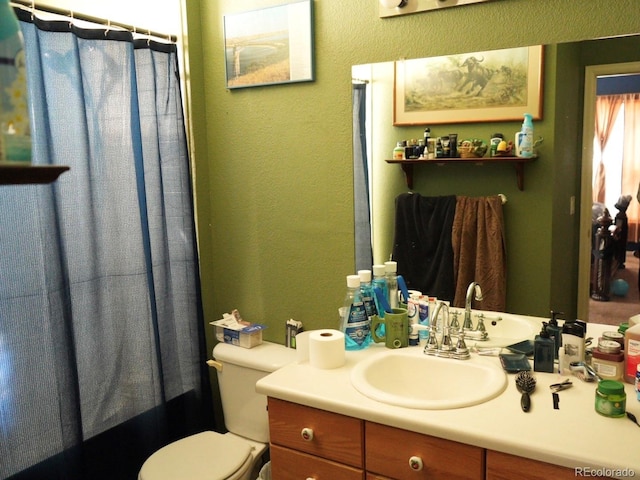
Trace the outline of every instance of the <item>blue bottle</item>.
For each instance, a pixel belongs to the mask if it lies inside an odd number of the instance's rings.
[[[17,18],[13,9],[9,4],[8,0],[0,0],[0,163],[11,162],[29,163],[31,159],[30,121],[28,112],[27,87],[23,38]]]
[[[341,322],[341,329],[345,336],[345,346],[346,350],[360,350],[368,347],[371,342],[371,336],[370,331],[371,323],[366,311],[362,297],[360,287],[360,279],[359,275],[347,275],[347,290],[341,313],[342,317]]]
[[[360,279],[360,291],[367,315],[371,322],[372,317],[378,314],[372,283],[372,274],[371,270],[359,270],[358,275]]]

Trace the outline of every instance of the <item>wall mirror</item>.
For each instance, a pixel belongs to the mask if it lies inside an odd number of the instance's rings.
[[[394,210],[394,200],[399,194],[408,190],[404,175],[399,166],[387,164],[384,159],[391,158],[393,148],[398,140],[421,137],[424,126],[404,127],[393,127],[394,61],[368,64],[353,66],[352,71],[353,84],[360,83],[366,85],[367,119],[366,146],[370,167],[369,178],[371,209],[371,240],[373,251],[373,263],[379,263],[388,260],[393,246]],[[608,49],[599,46],[611,39],[592,39],[579,42],[573,42],[559,45],[571,47],[589,41],[589,48],[604,51]],[[584,216],[584,210],[591,211],[591,205],[580,198],[573,198],[577,217]],[[510,185],[515,182],[512,168],[496,171],[496,175],[504,175],[504,183],[501,179],[499,185]],[[584,179],[592,173],[590,164],[587,172],[582,172],[582,193],[576,192],[584,197],[588,188],[587,198],[590,197],[591,183]],[[518,208],[521,212],[536,208],[535,202],[520,197]],[[616,56],[616,51],[612,50],[610,59],[600,57],[597,64],[615,64],[622,61]],[[476,125],[486,138],[490,138],[490,133],[495,127],[490,123]],[[446,134],[439,125],[431,125],[432,135]],[[517,122],[505,127],[505,133],[511,134],[520,126]],[[453,191],[448,193],[455,194],[475,195],[474,190],[480,189],[472,186],[471,191],[459,192]],[[582,117],[575,123],[578,134],[583,131]],[[457,130],[469,133],[468,127],[462,126]],[[423,194],[430,194],[418,186],[416,190]],[[585,76],[584,70],[578,75],[582,81]],[[630,36],[635,42],[639,36]],[[494,191],[493,194],[509,192]],[[589,256],[590,247],[585,249]],[[558,64],[556,68],[560,69],[562,65]],[[465,188],[470,188],[467,181]],[[581,260],[585,253],[580,253]],[[442,128],[450,129],[450,125]],[[635,61],[640,60],[638,55]],[[583,301],[578,299],[579,304]]]

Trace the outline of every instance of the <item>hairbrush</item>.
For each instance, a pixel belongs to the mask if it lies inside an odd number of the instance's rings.
[[[527,413],[530,409],[531,405],[530,395],[534,390],[536,386],[536,380],[530,371],[521,371],[517,373],[515,380],[516,386],[518,390],[522,394],[521,399],[521,406],[523,411]]]

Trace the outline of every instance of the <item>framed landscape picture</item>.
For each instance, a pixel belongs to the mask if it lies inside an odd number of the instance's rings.
[[[314,80],[313,17],[313,0],[300,0],[277,6],[224,16],[224,31],[226,74],[226,86],[230,89]]]
[[[533,46],[400,61],[395,63],[394,91],[394,125],[406,125],[489,122],[521,120],[524,113],[529,113],[537,120],[542,119],[543,52],[543,46]]]

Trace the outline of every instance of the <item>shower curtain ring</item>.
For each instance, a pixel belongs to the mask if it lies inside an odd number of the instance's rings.
[[[107,22],[107,27],[104,33],[104,35],[106,38],[108,34],[111,29],[111,20],[108,19]]]

